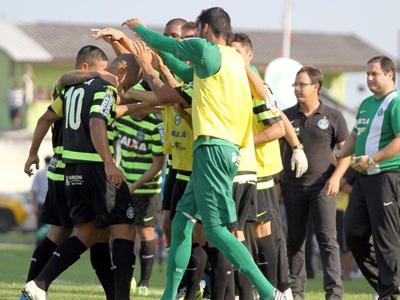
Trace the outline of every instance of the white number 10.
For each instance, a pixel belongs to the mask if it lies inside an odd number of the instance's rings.
[[[65,94],[66,104],[65,129],[66,128],[70,128],[74,130],[78,129],[80,125],[81,121],[81,113],[83,101],[84,94],[84,90],[85,89],[81,88],[76,89],[73,87],[68,90],[69,91]]]

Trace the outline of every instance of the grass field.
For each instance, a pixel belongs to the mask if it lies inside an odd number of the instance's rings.
[[[0,234],[0,241],[11,241],[14,243],[0,243],[0,300],[13,300],[18,299],[20,289],[24,282],[29,262],[30,256],[33,250],[33,245],[29,244],[15,244],[13,235],[7,235],[6,239]],[[49,290],[49,300],[69,300],[104,299],[101,287],[97,284],[97,279],[90,266],[89,258],[86,253],[76,264],[69,269],[58,279],[52,284]],[[345,300],[371,300],[372,290],[364,279],[356,279],[351,281],[345,282]],[[140,297],[143,299],[159,299],[165,282],[165,266],[155,265],[151,282],[151,295],[147,297]],[[308,282],[306,297],[307,300],[320,300],[324,299],[324,294],[322,291],[322,279],[320,274],[317,278]],[[25,239],[33,240],[28,234]],[[131,299],[139,299],[136,295]],[[136,279],[139,272],[135,272]]]

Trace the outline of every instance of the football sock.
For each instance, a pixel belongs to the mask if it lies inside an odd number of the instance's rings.
[[[223,255],[217,248],[210,248],[210,256],[209,258],[211,266],[211,276],[210,274],[212,299],[221,300],[225,299],[225,296],[228,289],[229,283],[233,278],[233,269],[232,265]],[[229,299],[233,299],[234,295],[233,298],[227,298]]]
[[[134,269],[134,261],[135,261],[133,248],[134,244],[132,241],[123,239],[115,239],[113,242],[112,254],[113,260],[113,266],[115,294],[115,299],[122,300],[130,300],[130,287],[133,273]]]
[[[46,291],[53,280],[57,278],[60,274],[79,259],[81,254],[85,252],[87,248],[79,239],[78,237],[74,236],[69,238],[57,248],[56,248],[48,262],[37,277],[36,277],[35,281],[38,287]]]
[[[244,300],[253,300],[254,298],[253,292],[253,288],[250,282],[249,281],[243,274],[239,273],[237,269],[235,269],[235,285],[239,299]],[[247,241],[242,241],[242,244],[247,248],[248,248],[246,242]]]
[[[233,236],[225,226],[218,225],[220,226],[206,227],[205,232],[206,238],[222,252],[230,261],[232,263],[238,268],[239,272],[243,272],[256,288],[260,296],[266,298],[274,298],[274,288],[268,280],[264,276],[258,268],[249,252],[245,246]]]
[[[268,235],[260,238],[256,238],[256,242],[258,251],[258,266],[261,271],[275,287],[277,284],[277,253],[275,243],[272,235]]]
[[[148,287],[151,275],[154,262],[155,254],[155,240],[152,240],[148,241],[141,241],[140,255],[141,275],[140,280],[138,286],[144,286]]]
[[[178,210],[172,222],[172,239],[168,257],[167,274],[166,287],[161,299],[168,300],[175,299],[176,297],[177,289],[182,278],[189,261],[192,242],[192,233],[195,222],[185,216]]]
[[[51,257],[55,249],[57,248],[57,244],[52,241],[47,237],[45,237],[41,243],[37,246],[32,255],[30,265],[26,282],[28,282],[36,278]]]
[[[97,276],[103,288],[106,295],[106,300],[114,300],[114,280],[112,268],[111,254],[110,252],[109,243],[95,243],[90,249],[90,258],[91,264],[96,273]]]
[[[191,254],[188,266],[185,273],[186,283],[187,290],[186,291],[185,299],[189,300],[193,300],[196,298],[199,287],[200,282],[203,276],[206,265],[207,259],[207,255],[202,247],[197,243],[192,243],[192,249]]]

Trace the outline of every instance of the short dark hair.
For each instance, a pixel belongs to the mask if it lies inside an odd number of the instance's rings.
[[[189,30],[196,30],[197,28],[197,26],[195,22],[191,21],[190,21],[186,23],[182,26],[182,29]]]
[[[253,49],[252,40],[251,42],[250,36],[244,33],[236,33],[232,35],[231,43],[236,42],[240,43],[241,45],[246,46],[250,49]]]
[[[323,75],[321,71],[317,68],[316,68],[309,66],[304,66],[306,67],[302,67],[296,74],[296,78],[300,73],[306,72],[309,77],[312,83],[315,84],[319,84],[318,92],[320,91],[323,85]]]
[[[91,65],[99,61],[108,61],[108,57],[107,56],[103,50],[95,46],[91,45],[87,45],[87,46],[82,47],[79,51],[76,58],[76,68],[78,68],[84,63]]]
[[[376,56],[367,61],[367,65],[372,63],[379,62],[382,70],[383,70],[384,74],[387,74],[388,72],[392,72],[393,76],[392,78],[394,83],[396,79],[396,68],[394,63],[391,59],[386,56],[382,56],[384,55],[380,56]]]
[[[165,27],[173,25],[183,25],[187,23],[187,20],[186,20],[182,18],[174,18],[170,20],[166,23]]]
[[[230,17],[226,11],[219,7],[214,7],[202,11],[198,17],[197,16],[196,24],[197,28],[200,24],[201,28],[207,23],[211,27],[213,31],[216,36],[222,36],[226,38],[232,33],[232,30]]]

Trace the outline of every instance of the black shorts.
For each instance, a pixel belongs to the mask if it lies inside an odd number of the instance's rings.
[[[275,214],[278,214],[275,211],[276,204],[278,203],[278,197],[272,177],[265,177],[263,178],[258,178],[257,185],[257,193],[256,202],[251,204],[249,211],[248,217],[248,221],[253,222],[268,222],[272,220]]]
[[[40,223],[61,226],[65,228],[73,228],[73,223],[71,218],[70,218],[65,190],[65,186],[64,181],[57,181],[48,179],[48,190],[45,201],[42,207],[40,217],[39,219]]]
[[[172,190],[171,201],[170,212],[171,210],[171,218],[170,216],[171,222],[176,213],[176,208],[184,193],[187,185],[189,181],[191,175],[191,171],[186,171],[178,170],[176,176],[175,182]]]
[[[68,201],[68,208],[74,225],[85,223],[92,222],[100,229],[116,224],[132,224],[134,219],[134,211],[129,190],[125,181],[118,190],[107,181],[103,163],[88,163],[86,164],[66,164],[65,175],[66,196]]]
[[[169,169],[164,185],[164,192],[162,202],[162,210],[171,210],[172,196],[173,189],[175,182],[177,171],[176,169],[170,168]]]
[[[239,230],[243,231],[245,223],[248,219],[248,215],[251,204],[255,202],[257,196],[256,181],[250,180],[245,182],[234,182],[233,185],[233,192],[232,192],[235,203],[237,215],[237,221],[229,225],[228,227],[231,231],[235,230]]]
[[[154,227],[158,216],[161,214],[160,207],[161,209],[161,202],[159,194],[148,196],[142,196],[144,195],[139,196],[132,194],[132,201],[134,208],[134,225],[138,226],[147,227]]]

